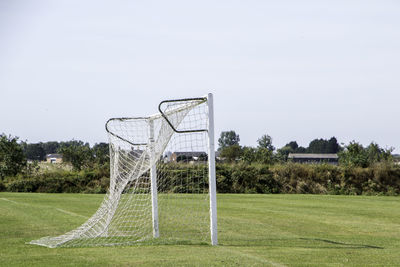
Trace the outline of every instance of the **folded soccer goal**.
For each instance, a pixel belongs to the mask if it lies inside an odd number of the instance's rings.
[[[213,95],[209,94],[205,97],[162,101],[158,106],[159,113],[146,117],[124,118],[113,118],[107,121],[106,128],[109,137],[110,155],[110,187],[101,205],[94,215],[76,229],[56,237],[44,237],[29,243],[49,247],[74,247],[128,245],[140,242],[155,242],[160,243],[173,241],[184,242],[209,242],[213,245],[217,245],[217,222],[213,105]]]

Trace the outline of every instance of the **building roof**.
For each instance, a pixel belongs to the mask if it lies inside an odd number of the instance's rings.
[[[289,153],[289,154],[288,158],[297,159],[338,159],[338,155],[336,154],[332,154],[328,153],[324,154],[304,153]]]
[[[62,158],[62,154],[48,154],[47,153],[46,158]]]

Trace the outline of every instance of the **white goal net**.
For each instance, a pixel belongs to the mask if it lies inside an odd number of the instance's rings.
[[[212,93],[208,97],[162,101],[159,106],[159,113],[148,117],[126,118],[114,118],[109,120],[106,125],[109,138],[110,152],[110,187],[100,207],[93,216],[76,229],[58,236],[40,238],[29,243],[49,247],[74,247],[128,245],[140,242],[155,242],[159,243],[178,242],[209,242],[211,234],[211,244],[217,245],[215,182],[215,165]]]

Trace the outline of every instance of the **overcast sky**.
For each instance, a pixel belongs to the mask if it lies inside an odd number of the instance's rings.
[[[165,99],[201,96],[210,92],[214,93],[217,138],[222,130],[234,130],[240,135],[241,145],[255,145],[258,138],[265,133],[271,135],[275,146],[280,147],[293,140],[306,147],[313,138],[329,138],[333,136],[345,144],[354,139],[367,146],[372,140],[384,147],[393,146],[400,153],[400,11],[400,1],[379,0],[373,1],[321,1],[232,1],[203,0],[199,1],[34,1],[0,0],[0,132],[17,136],[29,142],[70,140],[74,138],[94,143],[108,140],[103,125],[109,117],[149,115],[155,113],[159,102]]]

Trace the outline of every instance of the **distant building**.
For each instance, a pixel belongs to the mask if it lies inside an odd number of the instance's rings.
[[[288,159],[292,160],[293,162],[302,163],[327,163],[337,165],[338,163],[338,155],[336,154],[322,154],[302,153],[289,153]]]
[[[46,161],[49,163],[62,163],[62,155],[60,154],[47,154],[46,157]]]
[[[393,159],[395,164],[400,165],[400,154],[393,154]]]

